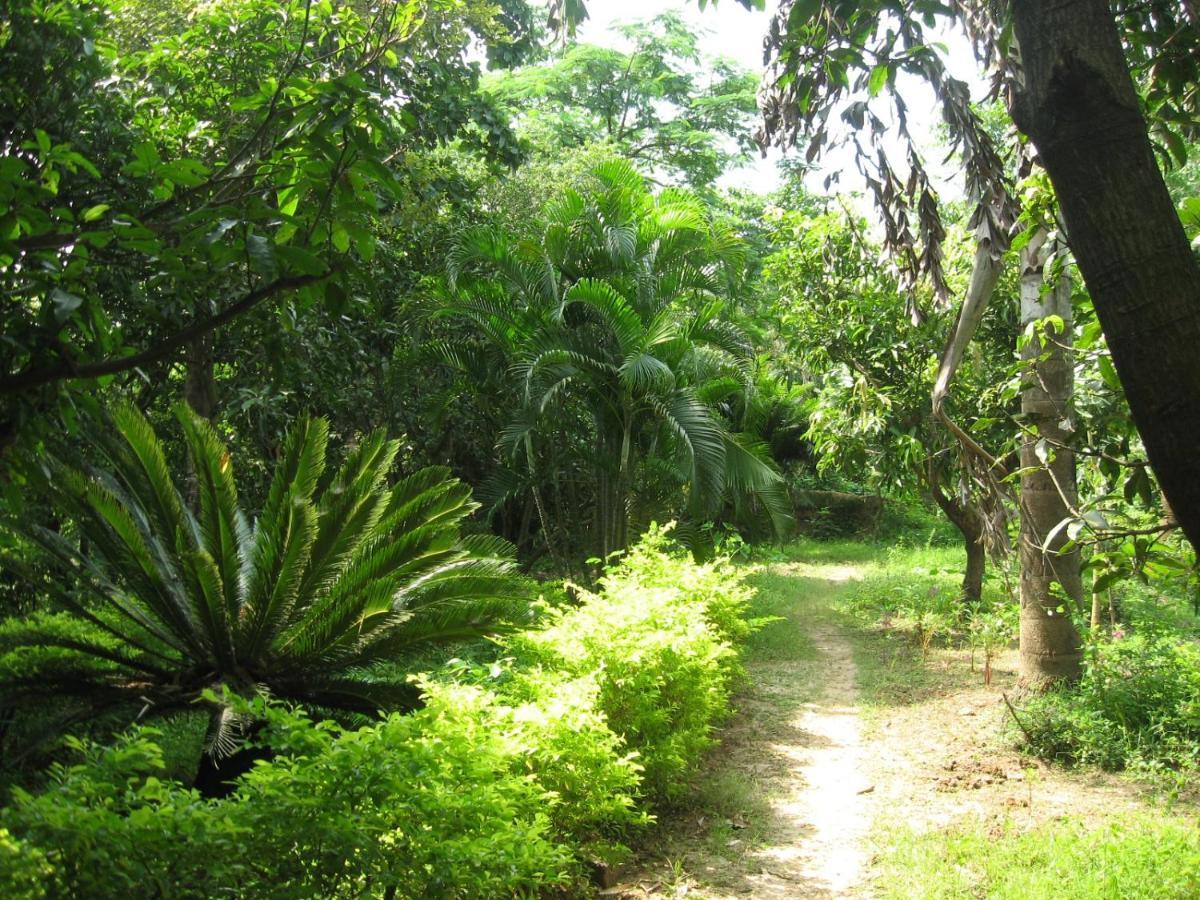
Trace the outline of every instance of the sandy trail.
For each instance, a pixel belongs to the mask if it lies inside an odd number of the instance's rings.
[[[823,667],[827,673],[823,696],[816,702],[804,704],[796,724],[805,741],[788,749],[797,757],[795,797],[777,807],[778,814],[802,824],[808,831],[795,845],[764,848],[763,858],[776,860],[798,875],[808,894],[844,896],[861,880],[868,857],[863,840],[871,821],[870,794],[875,788],[866,776],[855,667],[848,641],[837,631],[826,626],[813,634],[818,650],[824,655]]]
[[[863,898],[873,896],[871,877],[879,829],[893,823],[921,831],[942,828],[967,816],[990,823],[999,837],[1008,826],[1029,827],[1067,815],[1099,821],[1119,809],[1138,806],[1138,792],[1128,783],[1098,772],[1071,773],[1023,757],[997,740],[1005,713],[1001,692],[1015,689],[1015,653],[1003,654],[996,660],[993,685],[984,687],[967,650],[944,648],[933,650],[924,667],[932,680],[927,684],[902,682],[900,694],[864,703],[853,652],[863,635],[845,632],[829,604],[862,571],[855,566],[786,562],[771,567],[776,591],[788,600],[785,652],[754,654],[747,663],[749,681],[689,806],[666,814],[656,840],[622,884],[602,894],[628,898]],[[909,644],[876,640],[870,649],[887,669],[889,653],[914,653]]]
[[[714,765],[749,779],[762,805],[743,822],[734,817],[732,833],[724,829],[714,842],[704,815],[683,824],[691,833],[682,837],[688,875],[683,875],[668,851],[660,865],[652,865],[611,893],[625,897],[671,896],[785,898],[854,896],[870,857],[864,839],[873,817],[873,785],[865,771],[867,763],[858,704],[857,672],[849,641],[839,628],[821,619],[806,623],[806,634],[817,652],[806,658],[752,661],[749,666],[749,687],[739,702],[740,713],[725,731]],[[816,587],[820,594],[830,593],[858,575],[852,566],[827,566],[797,579],[797,594]]]

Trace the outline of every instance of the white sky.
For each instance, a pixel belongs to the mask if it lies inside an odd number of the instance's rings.
[[[606,46],[620,47],[621,39],[609,30],[614,23],[650,18],[668,10],[677,10],[696,27],[701,36],[701,49],[708,54],[729,57],[757,75],[763,73],[762,40],[779,0],[767,0],[766,11],[748,11],[735,0],[721,0],[701,12],[697,3],[680,0],[592,0],[588,5],[590,18],[579,27],[578,37],[581,41]],[[932,93],[928,87],[912,80],[901,87],[910,111],[910,124],[915,134],[928,136],[922,142],[932,144],[939,117]],[[855,168],[850,150],[841,149],[826,153],[821,162],[821,170],[809,174],[805,181],[814,192],[824,192],[823,182],[829,171],[842,170],[842,179],[832,190],[846,193],[861,190],[863,183]],[[780,152],[772,150],[767,159],[756,159],[744,168],[726,174],[718,183],[766,192],[778,186],[780,181],[776,166]],[[950,47],[949,62],[954,75],[969,80],[974,97],[981,98],[986,89],[965,39],[949,34],[943,38]],[[954,184],[945,183],[939,187],[945,197],[962,193]],[[937,171],[933,162],[941,157],[936,152],[928,155],[931,171]],[[870,204],[864,203],[860,207],[865,213]],[[802,147],[790,153],[802,154]]]
[[[759,77],[764,70],[762,42],[778,0],[768,0],[766,11],[748,11],[735,0],[723,0],[700,11],[697,3],[678,0],[592,0],[588,4],[589,18],[578,29],[577,37],[582,42],[620,48],[621,38],[610,31],[613,24],[651,18],[668,10],[677,10],[701,35],[700,47],[704,54],[729,57]],[[779,186],[780,181],[775,164],[780,154],[773,150],[767,160],[757,159],[741,170],[728,173],[719,180],[721,185],[744,187],[765,193]]]

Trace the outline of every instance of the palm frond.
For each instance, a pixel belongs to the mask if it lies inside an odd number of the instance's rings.
[[[671,367],[650,353],[643,351],[633,353],[622,362],[620,369],[621,380],[631,392],[637,394],[653,391],[668,391],[675,386],[676,376]]]
[[[215,572],[220,596],[212,595],[205,584],[205,593],[213,603],[219,599],[223,605],[221,610],[210,610],[210,621],[217,630],[210,634],[211,641],[222,644],[218,652],[231,655],[231,623],[238,619],[245,586],[242,551],[249,543],[249,529],[239,508],[231,455],[220,441],[210,423],[185,404],[178,404],[173,410],[182,427],[196,481],[200,507],[198,519],[201,533],[201,550],[212,561],[212,569],[205,563],[198,574],[202,584]]]
[[[735,502],[739,504],[747,500],[761,504],[770,518],[776,535],[781,538],[787,534],[793,523],[791,498],[784,480],[771,459],[769,448],[763,443],[740,434],[726,432],[725,437],[725,485]]]
[[[563,300],[564,309],[577,303],[594,312],[616,339],[621,355],[627,355],[642,347],[645,330],[641,317],[625,298],[608,281],[588,278],[579,280],[565,294]]]
[[[711,497],[719,494],[723,487],[725,446],[722,429],[706,407],[693,392],[687,389],[679,389],[664,399],[655,398],[652,402],[661,419],[683,448],[690,470],[689,474],[693,489],[694,503],[708,503]]]

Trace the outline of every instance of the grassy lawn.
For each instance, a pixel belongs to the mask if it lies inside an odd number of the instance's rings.
[[[1200,830],[1195,819],[1148,809],[1141,812],[1114,811],[1110,814],[1060,817],[1034,824],[1025,813],[992,810],[988,815],[962,815],[945,828],[914,828],[900,811],[890,811],[874,824],[871,837],[878,854],[871,881],[877,896],[888,898],[951,898],[970,897],[1024,900],[1063,898],[1190,898],[1200,896]],[[897,708],[923,704],[974,680],[963,651],[949,648],[942,639],[926,660],[912,634],[871,622],[871,613],[883,613],[886,599],[862,605],[851,594],[833,609],[852,640],[867,723]],[[957,548],[872,548],[876,552],[863,587],[876,598],[953,590],[963,556]],[[867,545],[837,547],[855,560],[869,560]],[[816,558],[828,551],[805,548],[801,553]]]
[[[885,831],[888,842],[874,886],[881,898],[995,898],[999,900],[1035,900],[1055,898],[1110,900],[1193,898],[1200,896],[1200,829],[1183,818],[1146,815],[1115,817],[1097,825],[1070,819],[1023,831],[1013,818],[990,822],[964,820],[942,831],[918,834],[902,825]]]

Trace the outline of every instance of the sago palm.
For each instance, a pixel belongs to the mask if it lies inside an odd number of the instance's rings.
[[[475,507],[466,486],[434,467],[389,484],[388,478],[399,444],[376,432],[362,439],[332,476],[325,475],[328,426],[322,419],[300,419],[289,432],[260,516],[252,523],[239,506],[231,458],[209,423],[184,406],[177,407],[194,480],[194,505],[172,478],[160,439],[132,405],[113,408],[110,427],[94,433],[105,466],[93,469],[51,462],[43,486],[61,516],[72,523],[76,538],[38,526],[22,529],[58,565],[62,578],[56,597],[68,614],[4,634],[10,659],[24,651],[31,666],[9,666],[0,678],[0,705],[21,705],[66,696],[77,699],[82,713],[132,708],[144,716],[176,712],[221,694],[266,695],[334,710],[366,713],[413,706],[418,697],[397,662],[416,647],[483,634],[519,607],[523,587],[504,541],[487,537],[460,537],[459,524]],[[230,749],[232,713],[219,701],[212,705],[207,749],[217,755]]]

